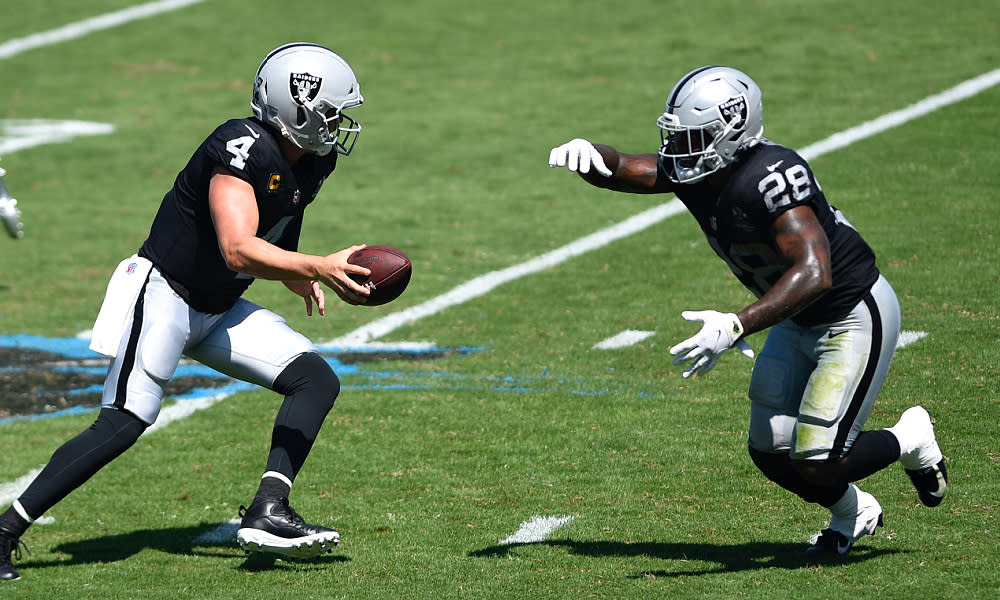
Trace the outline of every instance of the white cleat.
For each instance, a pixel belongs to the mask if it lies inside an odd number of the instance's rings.
[[[810,538],[806,554],[811,556],[830,555],[845,555],[854,544],[865,535],[874,535],[877,528],[883,525],[883,513],[880,505],[873,495],[857,489],[858,501],[858,507],[856,515],[849,519],[838,517],[833,517],[828,527]]]
[[[947,493],[948,474],[944,457],[936,440],[934,429],[929,413],[922,407],[915,406],[904,411],[896,425],[889,429],[897,435],[913,441],[912,448],[904,448],[899,460],[915,488],[922,503],[930,507],[939,505]]]

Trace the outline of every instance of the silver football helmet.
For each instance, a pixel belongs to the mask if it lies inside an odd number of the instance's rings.
[[[353,71],[344,59],[325,47],[309,43],[290,43],[275,49],[266,56],[257,71],[250,105],[256,117],[276,127],[280,133],[299,148],[324,156],[332,150],[344,155],[350,154],[361,128],[359,123],[344,113],[346,109],[360,106],[363,102],[359,84]]]
[[[734,162],[740,152],[757,144],[763,136],[762,105],[762,93],[756,83],[744,73],[733,68],[718,66],[706,66],[690,72],[675,85],[666,102],[665,111],[657,120],[662,142],[658,155],[672,162],[665,163],[668,178],[675,183],[694,183]]]

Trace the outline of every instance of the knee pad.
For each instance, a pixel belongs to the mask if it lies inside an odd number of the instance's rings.
[[[148,424],[136,416],[128,412],[114,408],[105,407],[101,409],[97,418],[90,429],[102,433],[109,444],[109,449],[116,454],[123,452],[135,443],[147,428]]]
[[[296,357],[276,378],[272,387],[275,392],[289,396],[308,390],[314,399],[327,398],[331,407],[339,394],[340,388],[340,380],[329,364],[316,352],[307,352]]]

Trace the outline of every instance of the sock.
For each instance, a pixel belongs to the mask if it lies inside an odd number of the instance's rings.
[[[290,363],[275,380],[271,389],[286,396],[276,416],[265,471],[286,474],[289,483],[294,480],[305,461],[327,415],[332,408],[340,389],[339,379],[326,361],[318,353],[310,352],[299,356]]]
[[[5,511],[0,517],[0,529],[18,538],[26,531],[33,521],[24,511],[19,502],[15,500],[14,504]]]
[[[102,468],[123,453],[137,441],[148,425],[130,413],[106,407],[101,409],[96,420],[90,427],[59,447],[39,474],[18,498],[18,503],[22,510],[22,517],[38,518],[72,491],[81,485]]]
[[[834,518],[840,517],[846,519],[852,519],[856,516],[858,508],[858,488],[853,484],[849,484],[847,490],[835,503],[828,507]]]
[[[889,430],[868,431],[862,432],[856,439],[844,461],[844,479],[851,482],[859,481],[872,474],[885,468],[898,460],[901,455],[901,446],[897,437]]]
[[[905,427],[901,427],[900,423],[891,427],[881,430],[894,437],[899,448],[900,456],[908,454],[917,448],[922,440],[915,437],[913,432]]]
[[[263,502],[276,500],[283,497],[287,498],[290,492],[292,482],[284,475],[270,470],[263,475],[252,504]]]

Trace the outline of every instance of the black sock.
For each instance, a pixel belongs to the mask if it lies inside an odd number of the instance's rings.
[[[884,430],[867,431],[861,432],[856,439],[844,462],[844,477],[846,481],[853,482],[863,479],[874,473],[887,467],[899,459],[900,455],[900,447],[897,439],[890,431]]]
[[[31,518],[36,519],[135,443],[148,426],[132,414],[112,408],[104,407],[100,412],[95,422],[87,429],[58,448],[42,471],[19,497],[18,502]]]
[[[273,501],[283,497],[287,498],[290,492],[291,486],[279,476],[272,475],[267,472],[262,478],[254,498],[251,504],[256,504],[259,502]]]
[[[253,502],[276,500],[289,495],[291,485],[306,459],[318,434],[325,417],[332,408],[340,389],[339,379],[330,366],[318,353],[310,352],[296,357],[276,378],[271,389],[286,396],[276,416],[266,468]]]
[[[13,537],[20,537],[27,529],[31,523],[22,517],[12,505],[0,517],[0,530],[9,533]]]
[[[271,446],[265,471],[281,473],[292,482],[304,463],[327,415],[332,408],[340,389],[339,379],[326,361],[316,353],[305,353],[293,360],[275,380],[271,389],[286,396],[276,418],[272,434]]]

